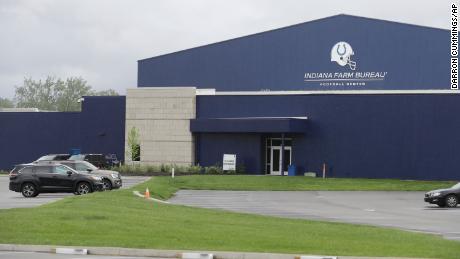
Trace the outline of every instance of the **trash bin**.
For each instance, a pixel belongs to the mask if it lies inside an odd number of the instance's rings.
[[[288,168],[288,176],[296,176],[296,166],[294,165],[289,165]]]
[[[69,153],[71,154],[69,155],[77,155],[81,154],[81,150],[78,148],[71,148]]]

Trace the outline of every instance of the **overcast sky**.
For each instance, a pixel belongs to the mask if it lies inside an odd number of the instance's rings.
[[[72,76],[80,76],[87,80],[94,89],[101,90],[111,88],[117,90],[121,94],[125,94],[125,89],[136,87],[137,75],[137,60],[171,52],[316,19],[342,13],[440,28],[449,29],[450,0],[387,0],[383,1],[353,0],[348,1],[338,0],[305,1],[297,0],[124,0],[0,0],[0,97],[14,98],[14,86],[22,85],[23,77],[44,78],[48,75],[64,78]]]

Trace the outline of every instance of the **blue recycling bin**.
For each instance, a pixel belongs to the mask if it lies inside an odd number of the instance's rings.
[[[77,155],[81,154],[81,150],[78,148],[71,148],[69,153],[71,154],[69,155]]]
[[[288,168],[288,176],[296,176],[296,166],[294,165],[289,165]]]

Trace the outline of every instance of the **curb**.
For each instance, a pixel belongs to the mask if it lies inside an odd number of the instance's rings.
[[[413,259],[423,259],[421,258],[407,258],[385,257],[363,257],[341,256],[298,255],[290,254],[262,253],[242,252],[203,251],[168,250],[148,249],[123,248],[111,247],[86,247],[64,246],[34,245],[0,244],[0,251],[21,252],[31,252],[52,253],[56,253],[56,249],[61,248],[81,250],[87,249],[89,255],[125,256],[140,257],[148,257],[179,258],[183,258],[184,254],[189,254],[194,253],[201,254],[205,253],[214,255],[214,259],[296,259],[300,258],[319,259],[327,259],[331,258],[338,259]]]

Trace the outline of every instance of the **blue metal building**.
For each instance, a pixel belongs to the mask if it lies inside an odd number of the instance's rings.
[[[298,175],[308,172],[322,173],[324,167],[329,177],[347,177],[456,180],[460,179],[460,163],[457,158],[460,151],[460,118],[455,111],[460,109],[460,96],[457,91],[450,89],[450,71],[449,32],[445,30],[345,15],[330,17],[138,61],[138,89],[129,89],[126,97],[85,97],[82,113],[0,113],[0,169],[9,169],[16,163],[29,162],[46,153],[65,153],[74,147],[88,153],[115,153],[123,159],[125,146],[125,132],[136,126],[141,132],[141,162],[156,163],[215,165],[222,166],[223,154],[236,154],[236,165],[253,174],[285,174],[289,165],[294,166]]]
[[[460,150],[460,137],[454,133],[460,129],[460,119],[453,111],[460,109],[460,95],[450,89],[449,79],[450,73],[449,32],[445,30],[346,15],[339,15],[318,20],[138,61],[138,88],[192,86],[215,89],[196,93],[196,117],[190,120],[190,130],[193,134],[195,163],[206,166],[221,165],[223,154],[237,154],[237,164],[243,166],[247,172],[258,174],[284,174],[289,165],[295,165],[297,174],[308,172],[321,173],[324,165],[329,176],[340,177],[396,178],[409,179],[460,179],[460,163],[456,158]]]

